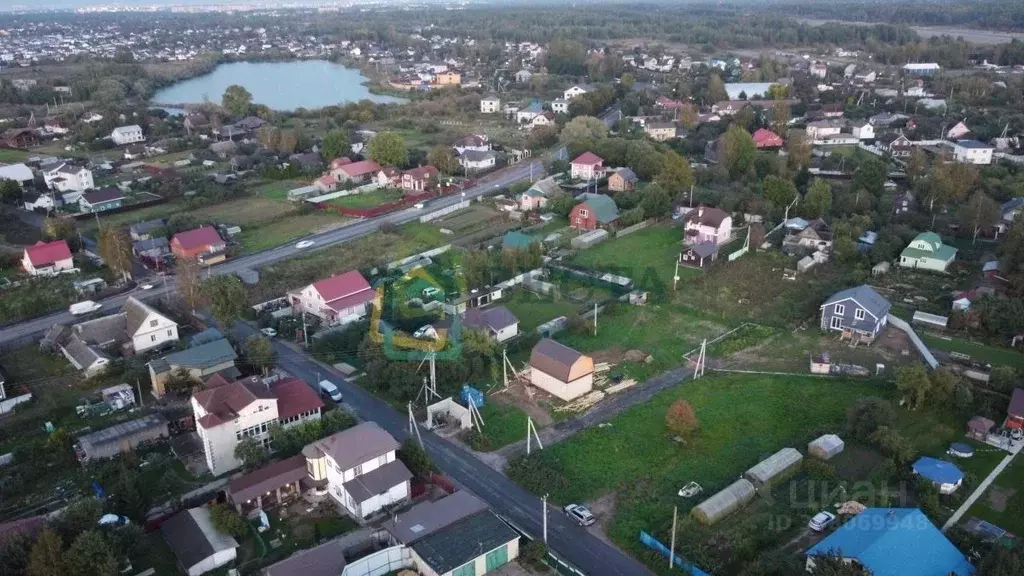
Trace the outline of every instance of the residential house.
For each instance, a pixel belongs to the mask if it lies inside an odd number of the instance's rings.
[[[911,76],[932,76],[938,73],[941,69],[938,63],[908,63],[902,67],[904,74]]]
[[[184,126],[189,133],[194,132],[204,132],[209,130],[211,126],[211,122],[207,116],[201,113],[194,112],[186,115],[184,122]]]
[[[995,149],[991,145],[975,140],[960,140],[953,143],[953,159],[958,162],[979,165],[987,165],[992,163],[993,154]]]
[[[945,273],[949,265],[955,258],[958,249],[943,244],[940,237],[935,232],[922,232],[901,253],[899,265],[908,268],[917,268]]]
[[[339,275],[318,281],[295,292],[288,292],[287,297],[294,312],[300,314],[307,313],[317,317],[323,322],[330,325],[340,325],[360,320],[369,314],[369,306],[378,296],[358,270],[352,270]]]
[[[518,335],[519,319],[504,306],[500,305],[486,308],[471,308],[465,311],[463,321],[463,328],[483,331],[500,344]]]
[[[45,182],[47,186],[60,192],[75,192],[82,193],[86,190],[94,188],[93,172],[88,168],[68,162],[61,162],[41,167]],[[77,202],[79,195],[73,199]]]
[[[825,78],[828,72],[828,68],[827,64],[819,62],[815,62],[808,67],[808,73],[812,76],[819,78]]]
[[[945,137],[946,140],[954,141],[962,139],[968,136],[971,132],[968,126],[962,120],[948,130]]]
[[[869,84],[874,83],[877,79],[877,73],[871,69],[870,71],[860,74],[855,75],[854,78],[855,82],[863,84]]]
[[[544,111],[533,117],[530,123],[531,129],[540,126],[550,126],[556,124],[556,118],[553,112],[549,111]]]
[[[639,179],[633,170],[627,167],[623,167],[612,171],[608,179],[608,189],[615,192],[622,192],[634,190]]]
[[[133,242],[132,250],[135,256],[149,258],[155,260],[161,259],[167,256],[170,252],[168,238],[160,237],[143,240]]]
[[[402,175],[401,187],[408,193],[421,193],[427,191],[438,176],[439,172],[438,169],[432,166],[421,166],[419,167],[405,171]]]
[[[237,557],[238,542],[229,534],[222,532],[214,525],[209,507],[204,506],[185,510],[175,515],[160,525],[161,534],[174,554],[178,564],[188,576],[196,576],[213,571],[235,561]]]
[[[434,76],[434,84],[438,86],[457,86],[461,84],[461,74],[458,72],[449,70],[439,73]]]
[[[603,164],[604,160],[590,152],[585,152],[570,162],[571,169],[570,174],[573,179],[580,180],[589,180],[598,178],[604,173]]]
[[[1020,388],[1015,388],[1012,394],[1004,426],[1007,428],[1024,429],[1024,389]]]
[[[681,109],[684,104],[677,100],[670,99],[663,95],[659,95],[655,102],[655,107],[665,110],[675,111]]]
[[[927,457],[921,457],[912,464],[913,473],[930,482],[939,490],[940,494],[950,494],[956,491],[962,483],[965,474],[951,462],[944,460]]]
[[[219,158],[223,160],[233,156],[236,154],[238,147],[234,141],[230,140],[216,142],[212,143],[207,148]]]
[[[732,239],[732,218],[728,213],[718,208],[708,208],[701,206],[695,210],[691,210],[685,217],[685,244],[697,244],[709,242],[719,245],[727,244]]]
[[[382,188],[392,188],[401,186],[401,172],[393,167],[385,167],[378,172],[374,178],[374,181]]]
[[[1024,211],[1024,196],[1018,196],[1005,202],[1000,205],[1000,220],[996,227],[997,234],[1002,234],[1008,231],[1009,228]]]
[[[544,112],[542,104],[539,100],[533,100],[529,105],[516,111],[516,120],[517,124],[532,123],[535,117]]]
[[[338,161],[344,159],[337,159],[331,162],[331,167],[329,174],[335,178],[338,182],[362,182],[372,177],[381,170],[381,166],[372,160],[366,160],[355,162],[341,163]]]
[[[912,212],[916,207],[916,200],[914,194],[908,190],[895,195],[893,199],[893,211],[894,215],[900,215]]]
[[[561,193],[561,188],[552,176],[538,181],[519,197],[519,206],[522,211],[540,210],[547,206],[549,199]]]
[[[876,126],[889,126],[909,119],[909,116],[903,114],[886,112],[884,112],[874,115],[869,118],[870,123]]]
[[[571,227],[578,230],[592,230],[609,227],[618,219],[619,213],[618,209],[614,202],[609,196],[602,194],[585,193],[576,198],[581,201],[570,211],[569,218]]]
[[[32,128],[11,128],[4,131],[0,136],[0,143],[12,148],[28,148],[34,146],[39,143],[39,136],[36,130]]]
[[[665,141],[677,137],[677,130],[674,122],[661,122],[649,121],[644,124],[644,131],[647,136],[656,141]]]
[[[832,120],[821,120],[808,123],[806,129],[807,137],[813,140],[821,139],[821,138],[840,134],[844,123],[840,121]]]
[[[396,459],[396,451],[400,445],[393,437],[373,422],[365,422],[317,441],[305,447],[302,452],[307,461],[307,469],[313,482],[325,487],[330,495],[348,512],[355,518],[361,521],[385,508],[408,500],[410,496],[410,481],[412,475],[403,463]]]
[[[172,353],[148,363],[148,367],[155,397],[162,397],[166,392],[166,383],[173,373],[183,370],[192,378],[200,381],[208,378],[220,372],[224,372],[233,378],[238,374],[235,364],[237,356],[229,341],[222,338]]]
[[[483,502],[465,491],[459,491],[435,501],[423,502],[383,523],[383,527],[396,545],[410,552],[416,571],[422,574],[452,576],[473,576],[496,572],[519,556],[519,534],[491,512]]]
[[[13,180],[23,187],[27,184],[34,182],[34,175],[31,169],[23,163],[17,164],[0,164],[0,181],[5,180]]]
[[[814,570],[814,557],[836,554],[845,561],[859,566],[874,576],[904,576],[910,574],[940,576],[972,576],[976,571],[968,560],[918,508],[866,508],[807,550],[807,572]]]
[[[204,226],[199,228],[175,234],[170,241],[171,251],[177,258],[195,258],[205,264],[211,264],[223,261],[225,256],[226,243],[220,236],[216,229],[210,226]]]
[[[521,84],[525,84],[530,82],[532,78],[533,74],[528,70],[522,69],[515,73],[515,78],[517,83]]]
[[[131,239],[136,241],[141,240],[147,240],[153,238],[155,232],[166,232],[166,221],[163,219],[154,219],[147,221],[139,222],[130,226],[129,231]]]
[[[233,477],[228,483],[227,497],[239,515],[249,516],[258,510],[264,510],[284,504],[302,495],[304,482],[309,488],[308,473],[306,467],[306,459],[301,454],[269,464],[247,474]]]
[[[754,141],[755,145],[758,149],[775,148],[782,147],[784,143],[782,138],[770,130],[762,128],[755,131],[752,137]]]
[[[459,156],[458,160],[460,165],[468,172],[477,172],[494,168],[496,163],[496,156],[494,152],[490,151],[485,151],[467,150]]]
[[[593,387],[594,363],[592,358],[551,339],[545,338],[537,343],[532,350],[529,362],[531,384],[565,401],[570,401],[591,391]]]
[[[873,125],[869,122],[861,121],[852,123],[852,135],[861,140],[871,140],[875,138],[875,135]]]
[[[329,193],[335,191],[338,185],[338,180],[331,173],[327,173],[320,176],[313,181],[312,186],[314,189],[321,193]]]
[[[59,240],[47,243],[39,241],[34,245],[24,249],[22,261],[23,269],[32,276],[52,276],[64,272],[74,271],[75,269],[70,250],[65,240]]]
[[[488,96],[481,99],[480,104],[480,112],[485,114],[500,113],[501,100],[496,96]]]
[[[264,124],[263,120],[254,116],[250,116],[244,118],[233,124],[225,125],[213,131],[221,138],[229,139],[240,138],[244,139],[256,133]]]
[[[568,100],[562,99],[556,99],[551,102],[551,107],[552,111],[556,114],[568,114],[569,110],[569,104]]]
[[[253,376],[230,382],[210,381],[208,388],[195,393],[190,401],[199,438],[203,448],[207,465],[214,477],[235,469],[243,464],[235,455],[235,448],[241,440],[249,438],[266,446],[270,444],[270,432],[274,426],[289,428],[320,419],[323,404],[317,392],[303,380],[296,378],[287,378],[274,381]]]
[[[679,263],[682,265],[700,268],[704,268],[710,265],[716,260],[719,249],[719,245],[713,242],[704,242],[695,244],[685,245],[679,256]]]
[[[126,147],[123,153],[123,158],[130,161],[137,160],[145,157],[147,149],[145,145],[141,144],[134,144]]]
[[[123,192],[118,188],[114,186],[109,186],[96,191],[84,194],[79,201],[79,208],[82,213],[92,213],[105,211],[119,208],[122,206],[125,196]]]
[[[821,312],[820,330],[825,331],[837,331],[855,334],[870,341],[876,337],[886,325],[891,304],[868,285],[862,285],[835,293],[820,306]]]
[[[876,143],[877,147],[884,152],[895,158],[904,158],[909,157],[913,148],[913,142],[901,132],[897,135],[879,139]]]
[[[831,229],[825,221],[819,218],[809,222],[799,230],[795,230],[787,227],[788,234],[783,241],[783,245],[784,249],[793,249],[798,247],[815,251],[821,251],[826,252],[832,250],[833,234]]]
[[[491,151],[491,145],[487,136],[483,135],[471,134],[458,139],[451,145],[459,156],[468,150],[483,152]]]
[[[48,212],[53,210],[60,205],[60,200],[56,199],[52,194],[40,194],[28,192],[23,192],[22,197],[23,206],[25,210],[32,211],[40,210]]]
[[[121,146],[141,142],[145,140],[142,129],[139,125],[129,125],[114,128],[110,136],[116,146]]]
[[[575,85],[565,90],[563,94],[563,100],[570,101],[574,98],[595,90],[594,88],[588,85],[582,84],[580,85]]]

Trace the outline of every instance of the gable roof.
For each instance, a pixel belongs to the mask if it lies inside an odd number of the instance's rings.
[[[439,173],[438,169],[432,166],[422,166],[405,171],[402,176],[408,176],[416,180],[425,180],[437,175]]]
[[[364,160],[362,161],[349,163],[339,167],[338,169],[346,175],[352,177],[361,176],[379,171],[381,167],[378,163],[372,160]]]
[[[137,252],[143,252],[159,248],[167,249],[169,243],[166,237],[158,237],[145,240],[140,240],[133,243],[133,250]]]
[[[860,306],[864,308],[876,318],[880,319],[887,314],[892,305],[872,288],[866,285],[861,285],[856,287],[846,289],[834,294],[825,301],[820,307],[821,308],[849,299],[856,301]]]
[[[572,160],[570,164],[575,165],[582,165],[599,166],[603,164],[604,160],[598,156],[588,151],[583,153],[573,160]]]
[[[685,219],[689,222],[704,226],[709,226],[717,229],[723,223],[725,219],[731,217],[725,211],[714,207],[699,207],[695,210],[691,210],[687,215]]]
[[[1024,417],[1024,389],[1020,388],[1015,388],[1012,394],[1008,410],[1009,414],[1016,416]]]
[[[617,219],[619,215],[618,209],[613,200],[609,196],[602,194],[584,193],[577,198],[581,204],[586,204],[594,213],[598,221],[603,224],[609,223]]]
[[[640,179],[638,177],[632,169],[628,167],[623,167],[615,170],[614,173],[619,176],[624,180],[628,182],[636,182]]]
[[[270,394],[277,399],[278,417],[283,420],[315,410],[322,409],[324,404],[319,395],[304,380],[292,377],[279,380],[270,384]]]
[[[477,162],[485,160],[489,158],[494,158],[496,154],[492,151],[482,151],[469,149],[465,149],[459,157],[470,162]]]
[[[400,542],[407,545],[426,537],[458,521],[487,509],[486,504],[465,490],[461,490],[435,501],[428,501],[417,504],[407,511],[383,523],[383,527]]]
[[[195,393],[193,399],[208,413],[199,419],[199,423],[205,428],[210,428],[233,420],[240,412],[253,403],[259,400],[270,400],[275,398],[271,392],[269,386],[260,381],[258,377],[250,377],[223,385],[212,387]]]
[[[411,545],[418,555],[438,574],[445,574],[477,557],[519,538],[518,534],[492,513],[482,512],[465,518]]]
[[[227,338],[216,340],[175,352],[163,357],[162,361],[169,366],[173,366],[202,369],[218,365],[224,362],[236,360],[237,355]]]
[[[964,475],[954,464],[948,461],[927,457],[920,457],[912,466],[913,470],[925,478],[934,482],[944,484],[954,484],[962,480]]]
[[[762,144],[774,142],[781,142],[781,138],[774,132],[763,128],[760,128],[753,133],[752,138],[756,144]]]
[[[376,423],[371,421],[367,421],[312,443],[304,449],[304,454],[312,447],[332,457],[339,468],[343,471],[399,448],[399,443]]]
[[[357,502],[363,502],[375,496],[386,492],[393,487],[411,479],[413,475],[401,460],[396,459],[366,473],[357,475],[352,479],[343,483],[344,490]]]
[[[358,304],[373,300],[377,295],[359,271],[353,270],[314,283],[310,286],[319,294],[323,301],[334,310],[342,310]]]
[[[955,256],[958,250],[954,247],[943,244],[939,235],[933,232],[922,232],[910,243],[923,242],[930,246],[932,250],[926,250],[915,248],[909,245],[901,252],[901,256],[916,258],[926,257],[946,261],[952,260]]]
[[[65,240],[58,240],[52,242],[46,243],[39,241],[34,245],[25,249],[26,254],[33,267],[47,266],[61,260],[69,259],[72,257],[68,246]]]
[[[190,250],[211,245],[222,244],[223,240],[213,226],[202,226],[202,227],[184,232],[180,232],[172,237],[172,242],[176,240],[183,250]]]
[[[122,309],[125,316],[126,331],[128,335],[134,336],[142,325],[150,315],[156,315],[174,324],[174,322],[144,302],[131,295],[125,302]]]
[[[463,325],[468,328],[477,329],[487,329],[496,332],[519,323],[519,319],[503,305],[493,307],[485,308],[472,308],[465,311]]]
[[[278,461],[262,467],[250,473],[231,479],[228,484],[228,492],[232,502],[238,504],[250,501],[258,496],[290,483],[298,482],[307,476],[307,467],[305,458],[300,454],[287,459]]]
[[[136,223],[131,225],[129,229],[131,233],[138,234],[145,234],[157,229],[165,227],[166,222],[162,219],[155,219]]]
[[[114,186],[110,186],[101,189],[97,191],[91,192],[83,195],[82,198],[86,203],[91,204],[101,203],[124,198],[125,196],[121,190]]]
[[[314,547],[297,551],[289,557],[265,568],[264,572],[265,576],[292,576],[300,574],[304,576],[336,576],[344,571],[346,564],[344,553],[347,544],[345,540],[337,538]]]
[[[974,569],[963,554],[943,535],[918,508],[869,508],[859,514],[808,550],[808,556],[823,555],[836,550],[843,558],[854,558],[875,576],[892,576],[912,574],[923,576],[968,576],[974,573]]]
[[[537,343],[532,350],[529,365],[562,381],[568,381],[573,365],[585,355],[554,340],[545,337]]]
[[[238,547],[238,543],[229,535],[223,534],[214,528],[209,510],[206,506],[186,510],[172,517],[161,525],[160,530],[179,562],[187,570],[220,551]]]

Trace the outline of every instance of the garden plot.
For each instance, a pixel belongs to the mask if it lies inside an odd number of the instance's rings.
[[[504,215],[493,207],[485,203],[477,202],[471,202],[468,207],[430,222],[442,229],[451,231],[453,236],[458,237],[469,235],[491,228],[496,221],[505,221]],[[501,233],[496,230],[496,235]]]
[[[382,188],[367,192],[349,195],[333,199],[328,201],[327,204],[341,208],[358,209],[371,209],[381,205],[394,203],[405,198],[405,194],[402,190],[394,188]]]

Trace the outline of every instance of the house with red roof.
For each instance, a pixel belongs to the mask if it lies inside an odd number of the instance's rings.
[[[384,188],[396,188],[401,186],[402,178],[402,173],[394,167],[384,167],[374,176],[375,180],[379,187]]]
[[[313,181],[312,186],[322,193],[326,193],[333,192],[337,187],[338,181],[332,173],[326,173]]]
[[[358,270],[353,270],[340,275],[321,280],[294,292],[289,292],[287,297],[295,313],[309,313],[319,318],[327,325],[340,325],[360,320],[369,313],[369,305],[376,299],[377,294]]]
[[[381,166],[376,162],[372,160],[365,160],[356,162],[340,163],[339,159],[332,162],[332,166],[329,172],[339,183],[354,182],[362,182],[372,177],[381,170]]]
[[[423,166],[405,171],[402,175],[401,184],[402,189],[409,193],[419,193],[427,191],[430,186],[432,180],[436,179],[439,173],[438,169],[432,166]]]
[[[205,226],[176,234],[170,239],[171,251],[177,258],[197,258],[201,263],[211,264],[223,261],[225,257],[226,244],[213,226]]]
[[[679,101],[670,99],[664,95],[660,95],[655,102],[655,106],[662,109],[667,110],[677,110],[683,108],[683,103]]]
[[[603,171],[603,159],[588,151],[583,153],[575,159],[571,161],[571,178],[581,180],[589,180],[598,177]]]
[[[24,250],[22,264],[25,271],[29,274],[35,276],[52,276],[66,271],[70,272],[75,270],[70,250],[65,240],[59,240],[47,243],[40,241]]]
[[[755,144],[758,149],[767,148],[777,148],[783,146],[783,139],[772,131],[762,128],[754,132],[752,138]]]
[[[250,438],[264,445],[269,445],[271,428],[278,425],[285,429],[320,419],[323,403],[316,391],[301,379],[273,377],[263,379],[253,376],[227,383],[210,381],[210,387],[194,394],[190,402],[209,471],[216,476],[237,468],[243,464],[234,454],[235,448],[241,440]]]

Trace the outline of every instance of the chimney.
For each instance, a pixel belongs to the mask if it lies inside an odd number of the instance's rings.
[[[704,207],[702,206],[701,205],[698,209],[698,214],[697,212],[698,219],[702,218],[703,216],[704,211]]]

